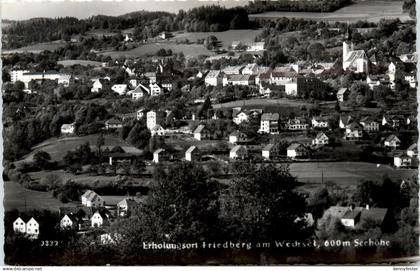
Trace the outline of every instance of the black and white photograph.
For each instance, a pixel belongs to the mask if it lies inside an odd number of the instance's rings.
[[[409,264],[419,260],[419,217],[416,16],[416,0],[265,0],[165,1],[146,0],[142,1],[6,1],[1,3],[1,65],[3,162],[3,249],[5,266],[96,266],[325,265]]]

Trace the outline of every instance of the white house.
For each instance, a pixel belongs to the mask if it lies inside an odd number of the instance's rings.
[[[237,131],[232,132],[229,136],[229,142],[233,144],[242,143],[246,142],[247,140],[248,139],[246,134],[237,130]]]
[[[243,68],[242,73],[244,75],[255,75],[257,72],[259,68],[257,64],[255,63],[252,63],[248,64]]]
[[[200,125],[199,124],[195,130],[194,130],[193,134],[195,139],[196,139],[200,141],[204,139],[209,139],[210,137],[210,133],[208,129],[206,129],[205,125],[201,124]]]
[[[159,136],[164,136],[165,134],[165,130],[161,125],[157,124],[150,130],[152,136],[158,135]]]
[[[309,125],[304,118],[300,117],[296,117],[293,119],[289,119],[285,125],[285,129],[293,131],[306,130],[308,129]]]
[[[110,218],[109,214],[103,211],[96,211],[92,216],[90,220],[91,220],[91,227],[94,228],[98,228],[108,224]]]
[[[75,123],[73,122],[74,123],[66,124],[62,124],[61,129],[61,134],[65,135],[68,134],[74,134],[75,128]]]
[[[287,157],[294,159],[297,158],[302,158],[307,157],[308,153],[308,151],[306,147],[301,144],[297,143],[292,143],[287,149]]]
[[[63,216],[63,217],[60,221],[60,228],[63,229],[72,229],[76,228],[77,229],[79,228],[78,221],[78,220],[75,215],[71,214],[67,214]]]
[[[230,156],[229,154],[230,159],[243,159],[247,158],[248,154],[247,148],[245,146],[241,145],[236,145],[238,146],[234,146],[230,151]]]
[[[261,117],[259,133],[263,133],[278,134],[279,130],[279,122],[278,124],[279,118],[279,114],[277,113],[264,113]]]
[[[101,197],[95,192],[91,190],[87,190],[81,197],[81,202],[83,206],[90,207],[103,207],[105,204],[105,202],[102,197]]]
[[[298,74],[294,71],[272,71],[270,74],[269,82],[270,84],[279,85],[285,85],[285,84],[290,82],[294,79],[296,79]],[[297,89],[297,85],[296,83],[296,87]]]
[[[292,79],[294,80],[289,81],[284,84],[285,86],[285,91],[286,95],[293,96],[297,96],[298,94],[298,84],[297,79]]]
[[[340,88],[337,93],[337,99],[340,103],[341,102],[347,101],[349,96],[350,92],[348,88]]]
[[[400,154],[395,156],[394,157],[394,166],[398,168],[403,167],[410,167],[412,164],[412,157],[409,156],[403,153]]]
[[[378,132],[380,128],[380,124],[379,122],[372,119],[368,116],[365,116],[367,117],[363,117],[360,121],[361,126],[362,125],[364,130],[367,132]]]
[[[150,96],[158,96],[162,94],[163,92],[163,86],[162,88],[159,84],[155,83],[151,83],[150,85],[149,83]]]
[[[354,46],[353,43],[351,43],[343,42],[343,70],[345,70],[349,69],[357,73],[367,73],[368,71],[368,59],[364,50],[354,50]]]
[[[241,72],[244,67],[243,65],[237,65],[235,66],[228,66],[223,69],[222,70],[223,73],[227,75],[237,75],[241,74]]]
[[[195,146],[190,146],[185,153],[185,160],[188,161],[196,161],[201,159],[201,153],[199,149]]]
[[[234,123],[238,125],[242,123],[243,122],[248,122],[249,120],[249,116],[246,112],[242,111],[240,111],[240,112],[234,116],[232,120],[233,120]]]
[[[273,156],[273,154],[274,144],[269,144],[265,146],[262,150],[262,157],[267,160],[270,160]]]
[[[252,52],[259,51],[263,51],[265,46],[265,42],[249,42],[251,43],[247,43],[247,51]]]
[[[409,83],[410,87],[412,88],[416,88],[417,84],[416,73],[414,72],[409,74],[408,74],[404,76],[404,80],[408,83]]]
[[[312,125],[312,127],[317,128],[328,128],[329,126],[328,117],[324,116],[321,116],[317,117],[313,117],[311,121]]]
[[[28,235],[32,238],[38,238],[39,232],[39,223],[32,217],[26,224],[26,234]]]
[[[329,141],[329,139],[327,135],[326,136],[323,132],[319,132],[321,133],[318,133],[314,140],[312,142],[313,145],[328,145]]]
[[[168,158],[168,154],[165,149],[159,148],[161,149],[157,149],[153,154],[153,161],[154,163],[158,163],[163,161]]]
[[[345,116],[340,116],[339,121],[339,127],[342,129],[344,129],[353,122],[353,117],[349,115]]]
[[[134,198],[126,198],[121,201],[117,203],[117,215],[122,217],[126,217],[129,216],[139,210],[141,206],[141,202],[137,200]]]
[[[157,123],[157,115],[155,111],[148,111],[146,114],[146,125],[149,130],[151,130]]]
[[[103,86],[101,82],[100,83],[100,79],[95,79],[92,86],[91,91],[92,93],[96,93],[102,90]]]
[[[127,85],[125,84],[116,84],[111,87],[112,90],[120,95],[125,95],[125,94],[127,90]]]
[[[406,152],[409,157],[417,157],[418,155],[418,148],[417,143],[415,143],[411,145],[407,150],[407,152]]]
[[[150,89],[149,89],[143,85],[139,83],[135,89],[131,92],[132,98],[133,100],[137,100],[149,94],[150,93]]]
[[[13,228],[14,232],[22,233],[26,233],[26,224],[19,216],[13,223]]]
[[[346,126],[345,135],[345,139],[350,140],[358,140],[362,138],[363,136],[363,129],[358,123],[354,122],[349,125]]]
[[[205,85],[208,86],[218,86],[222,84],[223,77],[223,73],[220,72],[222,71],[216,70],[210,70],[206,77],[205,78]]]
[[[401,144],[401,140],[395,135],[391,134],[384,140],[384,146],[390,148],[395,149],[399,148]]]
[[[23,79],[23,74],[28,73],[30,72],[27,70],[11,70],[10,74],[11,80],[12,83],[16,83],[18,81],[24,82]]]

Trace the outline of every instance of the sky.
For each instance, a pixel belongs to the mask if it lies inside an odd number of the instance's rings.
[[[181,9],[187,10],[194,7],[211,4],[218,4],[217,0],[153,0],[130,0],[120,1],[116,0],[94,1],[67,0],[43,1],[37,0],[33,1],[11,0],[0,0],[1,15],[2,19],[23,20],[36,17],[63,17],[68,16],[80,18],[85,18],[99,14],[116,16],[135,11],[143,10],[154,11],[166,11],[176,13]],[[221,6],[231,7],[246,4],[249,0],[218,0]]]

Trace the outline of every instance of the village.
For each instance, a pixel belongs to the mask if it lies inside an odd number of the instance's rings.
[[[223,222],[214,222],[229,237],[233,228],[263,221],[264,214],[277,223],[282,220],[288,229],[279,233],[280,239],[289,237],[329,242],[335,238],[389,238],[396,243],[411,237],[404,232],[414,225],[409,214],[415,203],[411,197],[416,190],[415,179],[418,166],[417,96],[417,53],[412,45],[394,46],[391,39],[413,39],[413,23],[396,20],[383,20],[379,22],[332,23],[290,19],[250,22],[247,31],[258,35],[226,42],[216,31],[204,38],[202,31],[194,41],[181,38],[192,33],[182,30],[162,31],[157,34],[133,29],[107,35],[100,33],[93,37],[85,31],[62,38],[66,47],[38,53],[3,52],[4,146],[6,234],[9,238],[8,249],[15,249],[11,240],[22,240],[28,244],[56,240],[88,250],[93,246],[108,248],[124,244],[124,250],[141,241],[181,242],[183,236],[177,226],[198,232],[185,237],[190,241],[216,230],[203,213],[209,212]],[[128,56],[128,51],[156,45],[156,52],[138,57]],[[167,49],[172,46],[197,47],[209,54],[203,55]],[[281,216],[271,215],[270,210],[278,211]],[[382,47],[390,48],[390,52],[381,52]],[[386,253],[379,249],[371,253]],[[400,238],[391,237],[396,232]]]

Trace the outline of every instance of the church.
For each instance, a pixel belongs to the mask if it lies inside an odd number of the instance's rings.
[[[368,71],[368,59],[364,50],[354,50],[354,46],[352,42],[344,41],[343,44],[343,70],[347,70],[348,69],[355,72],[356,73],[367,73]]]

